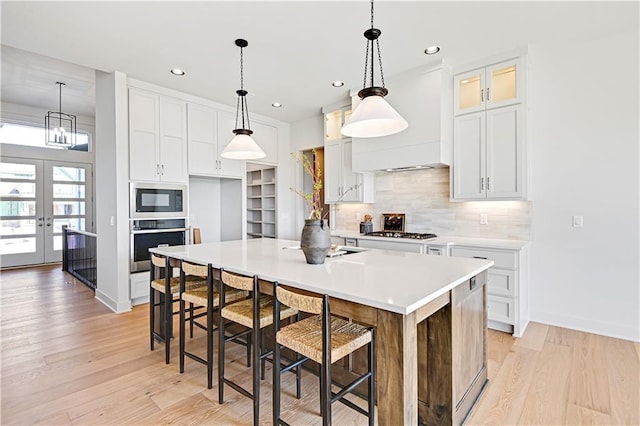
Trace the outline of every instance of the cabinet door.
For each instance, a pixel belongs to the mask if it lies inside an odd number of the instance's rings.
[[[487,163],[486,180],[487,198],[493,199],[514,198],[524,197],[524,174],[523,170],[524,164],[524,151],[522,117],[522,109],[521,105],[516,105],[486,111],[487,131]]]
[[[484,179],[485,173],[485,112],[479,112],[454,118],[454,154],[453,177],[454,191],[453,195],[455,199],[485,199],[485,183]]]
[[[486,72],[487,79],[486,88],[486,107],[489,108],[506,106],[512,104],[521,102],[522,82],[521,62],[518,58],[513,60],[507,61],[487,67]]]
[[[218,111],[217,116],[218,130],[217,134],[218,146],[218,154],[217,161],[218,172],[221,176],[242,178],[244,173],[244,161],[240,160],[225,159],[219,156],[226,146],[230,143],[234,136],[233,131],[235,128],[235,114],[222,111]]]
[[[341,144],[340,140],[336,141],[326,142],[324,148],[324,184],[325,202],[329,204],[339,201],[340,196],[342,159]]]
[[[454,112],[456,115],[474,112],[484,110],[485,106],[485,68],[480,69],[456,75],[454,78]]]
[[[147,180],[155,181],[160,179],[159,129],[159,99],[158,95],[134,89],[129,89],[129,130],[130,180]]]
[[[183,183],[188,181],[186,121],[186,103],[177,99],[160,96],[160,152],[161,164],[160,168],[162,181]]]
[[[454,407],[466,406],[470,408],[477,394],[481,390],[487,375],[486,368],[486,297],[484,282],[486,274],[479,274],[473,287],[473,280],[465,282],[452,290],[451,294],[452,326],[452,340],[453,362],[452,369],[454,373],[453,386]],[[466,410],[462,409],[461,414],[465,414]],[[476,392],[471,391],[475,385]],[[463,404],[463,399],[467,401]]]
[[[342,184],[341,193],[342,201],[349,202],[358,201],[362,201],[362,195],[363,189],[361,183],[361,174],[353,172],[352,167],[352,140],[343,140],[342,145]]]
[[[215,110],[204,106],[193,104],[188,104],[188,168],[190,174],[201,175],[213,175],[217,174],[216,160],[218,156],[217,147],[217,119]]]
[[[334,141],[342,139],[341,128],[344,123],[351,116],[351,105],[344,106],[325,113],[324,117],[325,119],[325,133],[324,137],[325,141]]]
[[[252,122],[251,127],[254,132],[252,136],[255,141],[266,154],[265,158],[257,160],[258,162],[263,163],[278,164],[278,129],[273,126],[256,122]]]

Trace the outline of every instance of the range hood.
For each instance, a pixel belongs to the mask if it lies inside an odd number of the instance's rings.
[[[450,67],[443,62],[435,66],[414,69],[387,79],[386,83],[389,93],[386,97],[389,102],[409,123],[409,127],[402,132],[389,136],[374,138],[352,138],[352,167],[354,172],[381,171],[398,171],[417,170],[428,167],[447,167],[451,162],[453,123],[452,111],[453,89]],[[353,109],[360,100],[356,95],[352,95]]]

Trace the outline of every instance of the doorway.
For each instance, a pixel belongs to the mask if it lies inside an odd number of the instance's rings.
[[[93,231],[92,164],[22,158],[0,157],[0,267],[8,267],[60,262],[62,255],[62,229],[64,225],[80,230]]]

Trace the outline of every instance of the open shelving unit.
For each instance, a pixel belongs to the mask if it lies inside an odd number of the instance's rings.
[[[277,234],[276,195],[276,168],[271,166],[247,163],[247,177],[246,181],[247,189],[247,238],[276,238]]]

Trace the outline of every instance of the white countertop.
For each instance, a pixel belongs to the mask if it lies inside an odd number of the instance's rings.
[[[334,230],[330,234],[337,237],[394,242],[410,243],[422,245],[436,245],[459,246],[482,247],[500,249],[519,250],[529,244],[530,241],[502,239],[477,238],[450,236],[441,236],[431,239],[423,239],[397,238],[366,236],[354,231]]]
[[[203,264],[211,263],[214,268],[222,267],[230,271],[250,275],[257,274],[261,279],[272,281],[350,301],[402,314],[409,314],[460,284],[492,266],[494,261],[476,259],[438,256],[383,250],[366,250],[356,253],[329,258],[321,265],[307,265],[303,252],[298,248],[300,241],[269,239],[252,239],[190,245],[152,248],[150,252]]]

